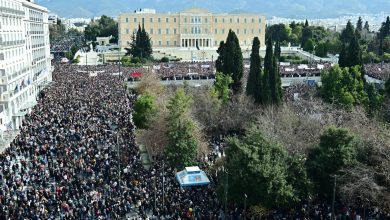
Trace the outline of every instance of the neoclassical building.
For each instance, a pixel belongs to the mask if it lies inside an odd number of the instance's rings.
[[[264,46],[266,20],[265,22],[265,16],[254,14],[245,13],[229,14],[230,13],[215,14],[200,8],[192,8],[178,13],[170,13],[160,14],[152,9],[146,9],[120,14],[118,18],[119,24],[119,42],[122,49],[126,48],[131,41],[132,34],[137,31],[139,25],[144,24],[146,30],[149,34],[151,38],[153,49],[160,48],[202,48],[200,49],[218,47],[220,41],[225,41],[230,28],[236,33],[242,48],[247,48],[251,46],[254,37],[259,37],[262,46]]]

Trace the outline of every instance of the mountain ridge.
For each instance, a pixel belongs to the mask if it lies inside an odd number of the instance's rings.
[[[119,14],[125,12],[130,12],[142,8],[152,8],[157,10],[157,12],[178,12],[193,7],[198,7],[205,8],[215,13],[230,12],[239,10],[254,13],[264,14],[268,17],[274,16],[294,18],[318,18],[337,17],[352,13],[361,13],[372,14],[379,13],[386,9],[390,11],[390,0],[372,0],[370,1],[364,0],[275,0],[271,1],[267,0],[197,0],[76,0],[36,0],[36,3],[45,6],[53,13],[65,18],[80,17],[89,18],[103,15],[104,14],[115,17]]]

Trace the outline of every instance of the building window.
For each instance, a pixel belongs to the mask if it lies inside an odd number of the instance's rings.
[[[126,29],[126,34],[129,34],[129,29]]]
[[[218,19],[216,17],[214,20],[215,23],[218,23]]]
[[[237,23],[239,23],[240,22],[238,17],[237,19]]]
[[[169,34],[169,29],[167,27],[166,32],[166,34]]]
[[[205,35],[206,34],[208,33],[208,29],[206,28],[204,31]]]
[[[254,34],[254,29],[253,30],[252,28],[251,33]]]
[[[150,18],[150,23],[153,23],[153,18]]]
[[[259,23],[261,23],[261,18],[259,18]]]
[[[175,27],[174,32],[174,34],[177,34],[177,29]]]
[[[215,34],[219,33],[218,32],[216,28],[215,30]]]
[[[231,24],[233,19],[231,18],[230,18],[230,22]]]
[[[240,29],[237,29],[237,34],[240,34]]]
[[[222,34],[225,34],[225,29],[222,29]]]
[[[184,18],[184,23],[187,23],[187,18]]]
[[[152,47],[154,44],[152,40],[151,43]]]
[[[158,34],[161,35],[161,29],[158,29]]]
[[[244,18],[244,23],[247,23],[247,18]]]
[[[153,34],[153,29],[154,28],[150,29],[150,34]]]
[[[261,29],[259,29],[259,35],[261,33]]]
[[[126,23],[130,22],[129,21],[128,17],[127,19],[126,17]]]
[[[168,41],[166,41],[166,45],[169,46],[170,44],[170,42]]]
[[[176,23],[176,18],[174,18],[174,23]]]
[[[166,18],[166,23],[169,23],[169,18]]]
[[[177,41],[174,41],[174,46],[177,46]]]
[[[247,30],[245,28],[244,30],[244,34],[247,34]]]
[[[208,19],[206,17],[205,19],[205,23],[208,23]]]
[[[145,18],[142,18],[142,22],[144,25],[145,21]]]
[[[161,18],[158,18],[158,23],[161,23]]]
[[[185,28],[184,31],[185,34],[187,34],[187,28]]]
[[[161,40],[160,42],[159,40],[159,46],[163,45],[162,44]]]
[[[252,23],[254,23],[254,19],[252,17]]]
[[[134,23],[138,22],[137,21],[137,18],[134,18]]]

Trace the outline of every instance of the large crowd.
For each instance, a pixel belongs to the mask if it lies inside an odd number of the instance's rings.
[[[143,216],[150,212],[156,216],[164,216],[177,219],[195,215],[201,220],[210,215],[216,218],[221,213],[215,190],[211,187],[205,187],[181,190],[174,177],[175,170],[168,167],[164,169],[162,158],[157,158],[151,170],[146,170],[142,167],[139,151],[134,141],[134,127],[131,115],[134,96],[125,91],[122,77],[100,72],[97,76],[91,76],[87,73],[79,72],[76,66],[63,66],[54,72],[55,85],[41,92],[38,104],[26,118],[20,130],[20,134],[0,156],[0,178],[2,187],[0,189],[0,219],[121,219],[131,212]],[[164,207],[162,202],[163,194],[165,202]],[[162,188],[163,173],[165,181]],[[156,203],[153,202],[154,192]]]
[[[375,78],[375,79],[386,80],[390,77],[390,63],[374,63],[370,64],[365,64],[364,67],[365,73],[369,76]]]
[[[225,213],[223,203],[217,198],[216,189],[218,170],[207,173],[212,184],[208,186],[181,189],[175,178],[176,171],[165,164],[163,156],[154,156],[151,169],[145,169],[142,164],[140,153],[134,138],[135,127],[132,120],[133,102],[136,96],[125,90],[123,77],[112,73],[116,71],[117,66],[104,66],[88,67],[100,72],[96,75],[90,75],[84,70],[91,70],[86,67],[63,65],[57,67],[53,75],[54,85],[40,93],[38,103],[24,121],[19,134],[9,147],[0,156],[0,219],[124,219],[135,214],[145,219],[226,219],[241,219],[244,211],[235,204],[228,204],[228,213]],[[329,205],[320,203],[310,204],[303,202],[296,210],[270,211],[269,219],[303,219],[309,215],[318,219],[329,219]],[[199,160],[199,167],[208,172],[216,159],[224,155],[224,145],[222,137],[210,141],[210,152]],[[344,209],[337,208],[338,216],[346,215],[350,219],[358,214],[362,215],[362,210]],[[371,210],[371,214],[379,215],[378,210]]]

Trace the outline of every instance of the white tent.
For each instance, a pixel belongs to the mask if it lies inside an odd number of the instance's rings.
[[[194,166],[192,167],[187,167],[182,171],[178,172],[176,175],[176,177],[181,187],[187,187],[203,185],[207,185],[211,182],[210,181],[204,171],[200,170],[198,166]]]

